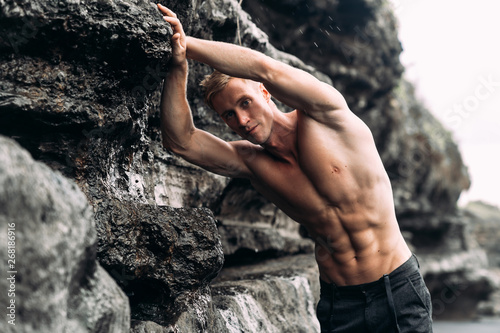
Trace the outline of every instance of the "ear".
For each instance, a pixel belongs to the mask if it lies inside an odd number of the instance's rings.
[[[271,97],[271,95],[264,85],[265,84],[261,83],[259,85],[259,89],[263,96],[266,101],[269,102]]]

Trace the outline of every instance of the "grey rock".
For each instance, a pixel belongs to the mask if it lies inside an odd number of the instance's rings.
[[[130,323],[130,311],[127,298],[105,271],[96,262],[96,235],[91,208],[85,197],[74,182],[51,170],[46,166],[33,160],[29,154],[11,139],[0,136],[0,242],[6,246],[9,239],[16,258],[11,257],[9,278],[14,276],[15,280],[7,280],[3,272],[0,286],[4,291],[12,289],[12,294],[1,293],[1,304],[9,304],[13,299],[15,307],[13,322],[15,326],[2,319],[0,326],[1,332],[120,332],[128,330]],[[2,248],[2,260],[7,263],[7,247]]]
[[[422,256],[422,271],[424,275],[427,286],[431,294],[433,311],[433,317],[438,320],[467,320],[476,319],[480,314],[479,309],[483,302],[489,300],[493,293],[498,290],[498,283],[495,278],[487,268],[487,261],[484,250],[478,249],[476,250],[447,253]]]
[[[165,327],[158,324],[154,322],[148,321],[132,321],[132,323],[130,333],[149,333],[153,332],[158,333],[176,333],[176,332],[175,328],[171,327]]]
[[[478,305],[477,314],[480,316],[500,316],[500,247],[498,241],[500,234],[500,208],[481,201],[476,201],[468,204],[463,210],[464,214],[470,221],[470,231],[471,235],[480,247],[486,251],[488,265],[486,274],[490,279],[491,285],[493,285],[494,291],[488,298]]]
[[[470,218],[472,222],[470,224],[470,229],[474,238],[480,246],[487,251],[488,260],[492,268],[500,268],[500,245],[498,241],[500,237],[500,210],[498,207],[482,202],[471,202],[464,208],[464,214]]]
[[[315,310],[319,297],[319,277],[313,256],[312,254],[291,256],[284,258],[265,261],[257,265],[227,269],[215,280],[212,289],[212,295],[215,308],[215,317],[219,317],[218,326],[212,332],[228,333],[233,332],[319,332],[319,324],[316,317]]]
[[[71,306],[68,307],[68,323],[64,330],[70,332],[107,332],[120,333],[128,330],[130,326],[130,311],[129,300],[113,278],[102,268],[100,264],[97,264],[97,268],[94,276],[90,279],[88,288],[80,288],[78,294],[70,302]]]

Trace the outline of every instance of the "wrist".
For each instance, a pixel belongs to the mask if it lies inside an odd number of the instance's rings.
[[[187,73],[188,69],[188,64],[187,59],[185,59],[178,62],[171,61],[169,64],[169,73]]]
[[[196,46],[198,39],[190,36],[186,36],[186,57],[189,59],[193,59],[193,55],[195,54]]]

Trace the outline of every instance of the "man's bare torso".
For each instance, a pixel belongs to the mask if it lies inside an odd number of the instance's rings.
[[[377,152],[370,132],[364,123],[348,110],[347,102],[336,89],[304,71],[275,60],[259,52],[231,44],[209,41],[186,36],[177,15],[164,6],[158,5],[163,17],[172,26],[172,57],[161,100],[161,118],[162,138],[164,146],[185,159],[208,170],[225,176],[250,178],[254,186],[291,217],[306,227],[316,244],[316,256],[322,280],[348,285],[370,282],[395,269],[410,257],[410,252],[401,235],[395,216],[390,183]],[[232,130],[255,145],[245,141],[228,143],[194,126],[187,97],[188,58],[205,63],[220,72],[228,75],[232,78],[224,83],[215,76],[210,76],[213,83],[209,99],[214,109]],[[293,108],[301,110],[284,115],[271,100],[271,96]]]
[[[322,279],[327,282],[333,282],[339,285],[352,285],[370,282],[378,279],[384,274],[389,273],[406,261],[411,253],[402,237],[396,220],[390,182],[377,152],[371,133],[366,125],[353,114],[349,114],[341,128],[333,129],[299,112],[295,111],[290,117],[296,117],[297,158],[285,160],[277,159],[263,150],[257,150],[247,162],[255,177],[251,180],[255,188],[273,202],[289,216],[304,226],[316,244],[316,258]]]

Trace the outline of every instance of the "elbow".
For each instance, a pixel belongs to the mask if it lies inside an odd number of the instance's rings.
[[[255,57],[255,61],[254,66],[251,67],[253,71],[252,76],[254,76],[254,80],[265,84],[273,81],[273,76],[275,75],[276,65],[276,60],[273,59],[263,54],[258,53],[259,56]]]
[[[165,133],[163,133],[162,140],[163,147],[176,155],[183,157],[187,154],[190,149],[191,137],[181,138],[176,138],[172,137]]]
[[[173,142],[167,140],[163,140],[163,147],[174,154],[182,157],[186,152],[187,150],[187,148],[181,145],[173,143]]]
[[[162,143],[163,147],[167,150],[171,152],[175,153],[175,149],[172,144],[168,140],[164,139],[163,138]]]

